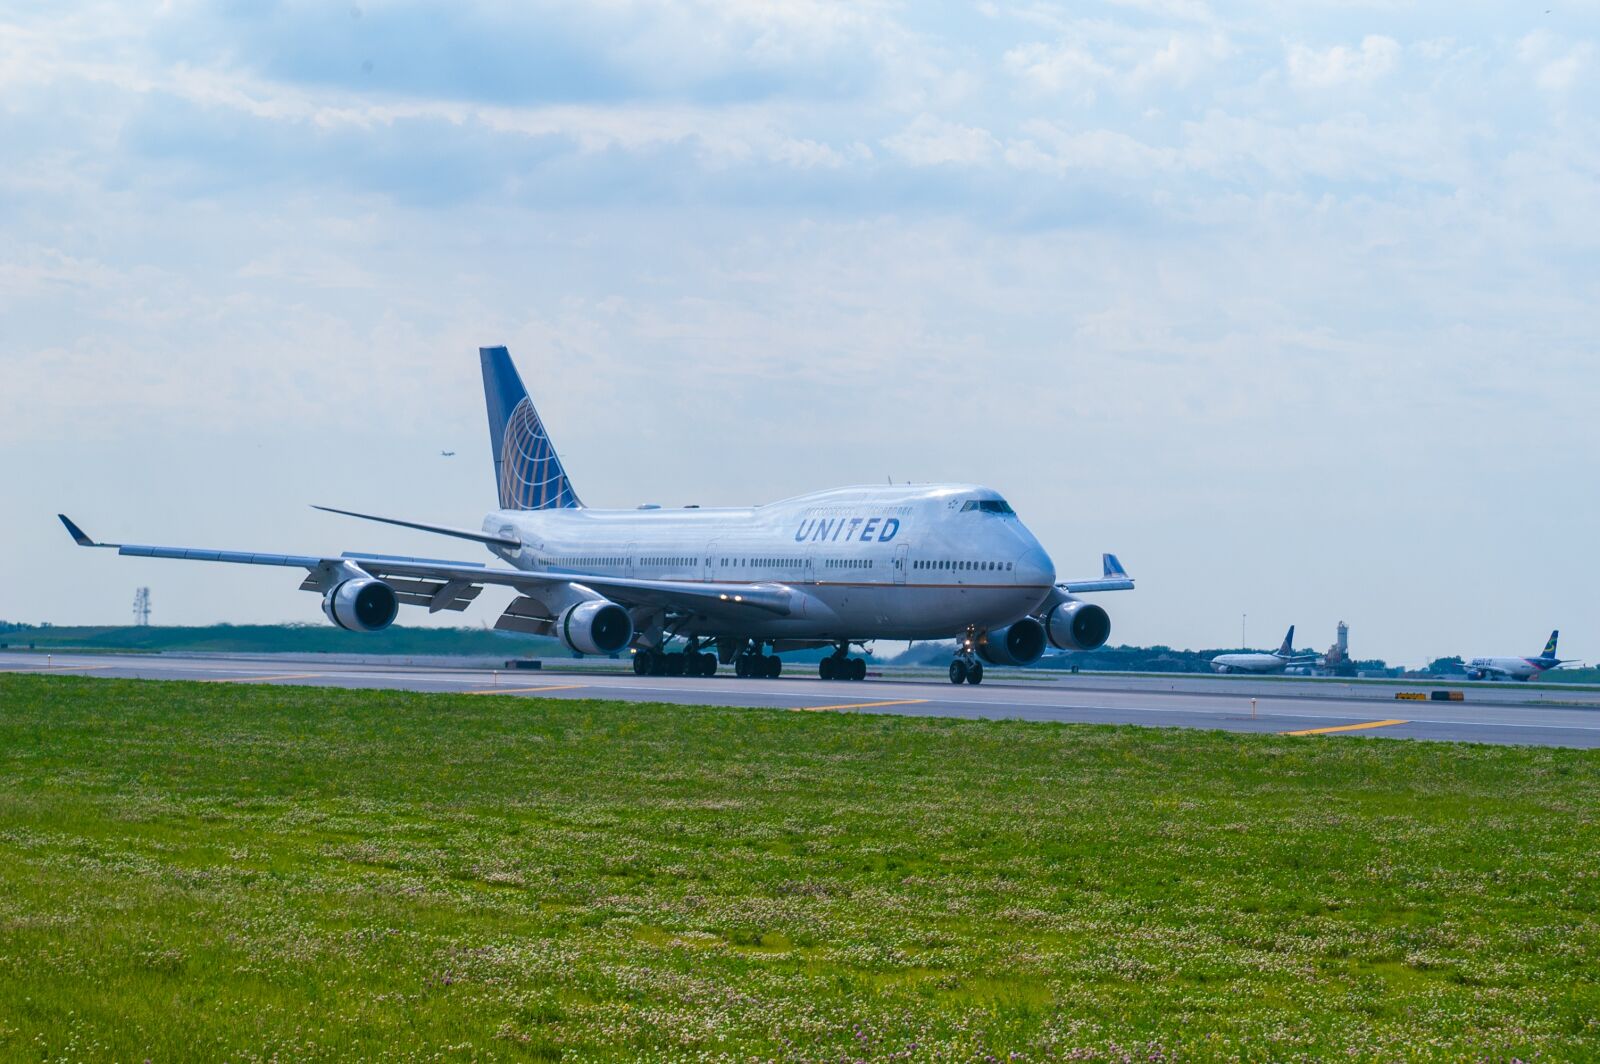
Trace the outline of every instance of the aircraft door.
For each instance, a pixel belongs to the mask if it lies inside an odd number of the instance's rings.
[[[908,567],[908,544],[901,544],[896,548],[893,558],[893,579],[895,584],[902,585],[906,583],[907,577],[906,571]]]
[[[706,545],[703,560],[702,579],[706,582],[714,582],[717,576],[718,559],[716,555],[718,544],[714,541]]]
[[[628,543],[625,548],[624,569],[626,577],[633,577],[637,575],[636,567],[638,562],[637,553],[637,543]]]

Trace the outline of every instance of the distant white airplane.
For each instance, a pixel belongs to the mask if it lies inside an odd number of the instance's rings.
[[[1078,593],[1132,589],[1134,584],[1114,555],[1104,555],[1101,578],[1059,583],[1049,554],[996,491],[972,484],[846,486],[756,507],[604,510],[583,507],[504,346],[479,349],[500,507],[483,518],[480,531],[335,510],[331,511],[484,544],[510,567],[364,553],[319,556],[97,543],[62,514],[61,520],[80,546],[114,547],[123,555],[299,567],[308,572],[300,588],[320,593],[327,618],[345,629],[370,632],[389,627],[402,604],[461,611],[488,585],[510,586],[518,593],[494,627],[555,637],[578,654],[613,655],[632,648],[634,669],[644,675],[710,675],[732,663],[738,676],[779,676],[779,652],[833,646],[818,668],[822,679],[864,679],[865,660],[848,656],[851,647],[872,640],[959,639],[950,682],[981,683],[984,664],[1022,666],[1036,662],[1050,645],[1063,650],[1093,650],[1106,643],[1111,625],[1105,609],[1077,598]]]
[[[452,450],[440,450],[440,456],[446,457],[450,457],[454,456],[456,452]]]
[[[1466,663],[1464,668],[1470,680],[1509,680],[1526,681],[1576,659],[1557,659],[1556,654],[1560,630],[1554,630],[1551,634],[1542,654],[1536,657],[1477,657]]]
[[[1263,674],[1280,673],[1291,667],[1305,667],[1315,664],[1319,656],[1312,652],[1297,653],[1292,649],[1295,627],[1291,625],[1280,648],[1273,652],[1225,654],[1214,657],[1210,664],[1217,673],[1242,673]]]

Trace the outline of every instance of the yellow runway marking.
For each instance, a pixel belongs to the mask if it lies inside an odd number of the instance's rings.
[[[1409,721],[1397,719],[1389,719],[1336,726],[1289,731],[1281,733],[1290,736],[1302,736],[1369,729],[1404,724]]]
[[[323,673],[306,673],[304,674],[278,674],[248,677],[225,678],[207,678],[198,680],[197,682],[217,683],[251,683],[281,680],[315,678],[323,676]]]
[[[520,687],[510,688],[495,688],[469,691],[463,693],[477,695],[514,694],[581,689],[588,685],[555,685],[551,686]]]
[[[15,668],[0,669],[0,672],[17,673],[44,672],[54,672],[76,670],[106,669],[112,666],[104,664],[91,664],[87,665],[30,666]]]
[[[794,711],[818,712],[823,711],[860,709],[926,703],[928,699],[907,699],[903,700],[882,701],[854,704],[794,707]]]

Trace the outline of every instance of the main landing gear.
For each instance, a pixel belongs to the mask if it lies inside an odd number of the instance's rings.
[[[782,661],[775,655],[765,655],[761,643],[756,643],[753,648],[742,652],[735,659],[735,675],[741,678],[759,678],[776,679],[781,675]]]
[[[848,658],[848,644],[841,644],[833,655],[822,659],[819,664],[819,677],[824,680],[840,680],[857,681],[864,680],[866,673],[866,661],[862,658]]]
[[[683,652],[665,652],[641,647],[634,653],[633,666],[635,674],[641,676],[685,676],[708,677],[715,675],[718,665],[716,654],[701,652],[693,648]]]

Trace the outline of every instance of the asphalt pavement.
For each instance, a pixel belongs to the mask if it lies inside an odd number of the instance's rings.
[[[810,666],[789,664],[789,674],[775,680],[734,678],[729,669],[712,678],[639,677],[615,661],[551,661],[541,670],[507,670],[490,661],[455,663],[372,657],[166,654],[156,655],[0,653],[0,671],[228,683],[376,688],[566,699],[605,699],[811,711],[850,712],[1221,729],[1241,732],[1298,733],[1600,748],[1600,691],[1514,684],[1457,684],[1426,688],[1382,682],[1233,677],[1047,673],[990,669],[983,684],[955,686],[925,670],[881,669],[864,681],[821,681]],[[1396,692],[1462,691],[1463,701],[1402,701]]]

